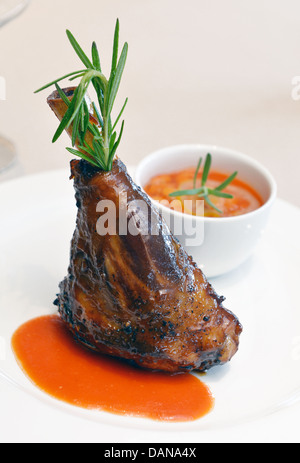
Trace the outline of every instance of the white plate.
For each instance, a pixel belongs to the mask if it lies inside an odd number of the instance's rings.
[[[269,226],[254,257],[235,272],[211,281],[216,291],[226,297],[226,306],[238,316],[244,327],[239,351],[230,364],[212,370],[202,379],[208,384],[215,398],[215,408],[209,415],[195,422],[170,424],[89,411],[70,406],[51,398],[32,385],[18,367],[10,346],[11,335],[19,325],[36,316],[56,312],[52,304],[58,289],[58,284],[66,274],[69,258],[69,247],[75,224],[76,212],[72,182],[68,180],[70,171],[63,170],[23,178],[0,185],[0,212],[1,216],[0,243],[0,403],[0,439],[34,441],[69,441],[130,442],[182,442],[221,439],[246,440],[246,434],[241,435],[241,430],[250,429],[247,439],[258,441],[266,432],[266,425],[270,431],[269,439],[274,438],[276,430],[272,426],[280,415],[289,421],[281,431],[281,437],[290,428],[289,436],[293,439],[295,428],[299,429],[299,423],[295,424],[299,417],[300,387],[300,337],[299,282],[300,246],[299,242],[300,210],[281,200],[277,200]],[[263,431],[258,431],[263,422]],[[42,419],[43,427],[38,424]]]

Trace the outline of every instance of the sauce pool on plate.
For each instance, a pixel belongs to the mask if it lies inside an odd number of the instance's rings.
[[[196,200],[202,199],[197,196],[182,196],[174,198],[169,196],[171,193],[182,190],[189,190],[194,188],[193,184],[195,172],[195,168],[190,168],[168,174],[158,175],[152,178],[144,188],[146,192],[151,198],[172,209],[183,212],[183,201],[188,200],[192,202],[190,208],[185,205],[184,212],[193,215],[203,215],[203,208],[197,206]],[[204,207],[204,217],[231,217],[245,214],[260,208],[263,204],[262,198],[251,186],[235,177],[231,184],[227,186],[224,192],[233,196],[233,198],[225,198],[210,196],[210,199],[218,209],[222,211],[222,215],[205,202]],[[213,189],[225,181],[228,176],[224,173],[216,171],[210,171],[206,186]],[[201,186],[202,171],[198,173],[196,189]]]
[[[49,315],[36,318],[27,322],[18,328],[12,337],[12,347],[17,360],[22,369],[35,385],[48,394],[60,400],[76,406],[88,409],[95,409],[117,414],[148,418],[156,420],[176,422],[191,421],[201,418],[212,410],[214,404],[214,400],[208,387],[194,375],[186,373],[174,375],[138,369],[124,362],[92,352],[78,344],[73,338],[58,315]]]

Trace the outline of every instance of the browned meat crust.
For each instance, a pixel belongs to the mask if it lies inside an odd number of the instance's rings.
[[[100,172],[85,161],[71,161],[78,210],[77,225],[72,241],[69,273],[60,286],[60,293],[56,301],[61,315],[77,339],[88,347],[103,353],[131,360],[143,367],[172,372],[207,369],[228,362],[238,349],[239,337],[242,330],[240,323],[233,314],[222,307],[223,297],[218,297],[200,270],[172,235],[147,197],[133,182],[122,162],[115,159],[111,173]],[[117,229],[119,222],[119,193],[127,194],[128,202],[142,200],[146,202],[149,212],[155,215],[159,235],[112,235],[100,236],[95,229],[99,215],[96,211],[98,202],[103,199],[112,201],[117,207]],[[136,211],[135,223],[141,227],[147,218],[141,212]]]
[[[99,171],[85,161],[71,161],[71,168],[78,208],[77,223],[71,245],[70,265],[68,275],[60,285],[60,292],[55,302],[61,315],[77,339],[86,346],[100,352],[132,361],[142,367],[172,372],[207,369],[228,362],[237,351],[242,328],[236,317],[222,306],[224,298],[218,297],[201,271],[173,236],[150,200],[133,181],[122,162],[116,158],[111,172]],[[126,217],[126,226],[134,220],[136,233],[99,236],[96,227],[98,218],[97,205],[101,200],[110,200],[116,207],[116,231],[121,219],[119,215],[120,193],[127,196],[128,203],[141,200],[148,205],[146,212],[137,208]],[[55,91],[48,99],[48,103],[60,121],[65,114],[66,106]],[[74,90],[74,86],[63,90],[71,100]],[[96,123],[91,105],[90,122]],[[156,234],[149,232],[152,224]]]

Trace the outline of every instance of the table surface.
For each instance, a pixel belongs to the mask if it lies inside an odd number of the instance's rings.
[[[121,107],[126,96],[130,99],[125,114],[125,131],[118,155],[127,163],[136,164],[149,153],[164,146],[186,143],[201,143],[225,146],[244,152],[262,162],[273,174],[277,180],[280,197],[300,207],[298,184],[300,164],[300,101],[293,99],[293,79],[300,74],[300,4],[295,0],[254,0],[243,2],[236,0],[217,0],[213,2],[190,0],[184,4],[175,0],[112,0],[105,2],[86,0],[83,7],[79,0],[31,0],[29,7],[19,16],[0,29],[0,75],[6,80],[6,101],[0,101],[0,132],[14,143],[25,174],[67,167],[70,157],[64,148],[70,144],[66,135],[53,145],[51,140],[58,123],[46,104],[47,91],[37,95],[32,93],[42,85],[61,75],[80,68],[80,63],[70,47],[65,32],[67,28],[71,30],[85,49],[89,50],[92,40],[97,42],[101,53],[103,69],[108,73],[110,67],[112,38],[116,18],[119,17],[121,27],[120,40],[129,42],[129,55],[117,103]]]

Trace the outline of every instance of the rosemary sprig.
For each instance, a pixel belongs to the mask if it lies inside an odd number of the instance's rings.
[[[103,170],[108,171],[112,169],[113,160],[122,137],[124,125],[123,121],[118,135],[115,129],[128,102],[127,98],[113,125],[111,115],[125,66],[128,52],[128,44],[125,42],[119,58],[119,20],[117,20],[115,28],[110,76],[108,80],[102,72],[100,58],[96,42],[92,43],[92,61],[88,58],[71,32],[67,30],[67,36],[74,50],[86,68],[65,75],[38,89],[36,93],[55,85],[60,96],[68,107],[66,112],[51,142],[56,142],[63,132],[73,124],[72,131],[72,148],[66,148],[70,153],[84,159]],[[97,104],[93,103],[93,107],[97,118],[98,126],[90,122],[90,115],[85,96],[91,83],[94,87],[97,97]],[[58,83],[67,78],[71,81],[81,77],[80,82],[70,102]],[[85,141],[87,132],[92,135],[92,146]],[[78,149],[74,149],[76,144]]]
[[[206,185],[209,174],[211,167],[212,161],[212,157],[210,153],[208,153],[205,160],[201,181],[201,187],[197,189],[197,180],[199,171],[204,159],[200,158],[194,175],[193,184],[193,189],[182,190],[176,191],[170,194],[169,197],[192,196],[197,196],[204,199],[208,205],[215,209],[221,215],[223,212],[215,206],[215,204],[211,201],[210,196],[220,197],[225,198],[232,199],[233,195],[224,192],[223,190],[234,180],[238,173],[237,171],[231,175],[223,182],[214,189],[208,188]]]

